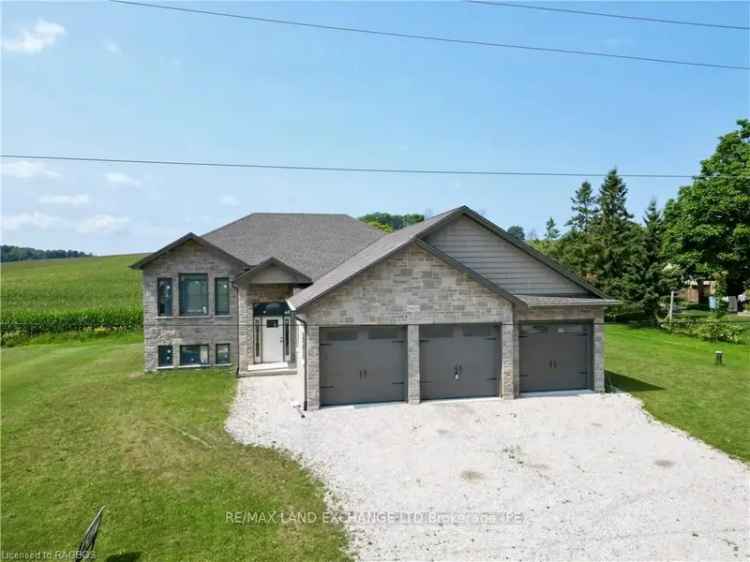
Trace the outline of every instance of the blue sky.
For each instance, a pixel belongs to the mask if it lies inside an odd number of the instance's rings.
[[[617,165],[622,172],[694,173],[715,147],[717,137],[733,128],[736,119],[750,114],[750,72],[714,69],[437,43],[307,29],[103,3],[4,3],[2,7],[2,153],[56,154],[152,159],[237,161],[332,166],[535,170],[599,172]],[[2,243],[85,250],[103,254],[154,250],[190,230],[200,234],[252,211],[365,213],[370,211],[435,212],[466,203],[503,227],[516,223],[541,234],[548,216],[563,224],[569,215],[569,197],[583,178],[371,175],[54,162],[36,163],[5,160],[2,178]],[[749,32],[648,23],[458,3],[258,3],[196,2],[179,5],[259,16],[410,33],[728,64],[749,65]],[[553,5],[623,14],[741,25],[750,24],[749,3],[591,2]],[[651,196],[663,202],[677,192],[679,179],[628,179],[631,211],[640,217]]]

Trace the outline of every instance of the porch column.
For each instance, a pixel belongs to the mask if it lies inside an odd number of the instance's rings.
[[[320,382],[319,359],[319,326],[310,323],[307,328],[307,350],[306,379],[306,392],[307,390],[306,407],[307,410],[317,410],[320,406]]]
[[[604,354],[604,325],[603,327],[604,317],[603,312],[600,312],[595,315],[593,330],[593,366],[594,388],[594,392],[605,392]]]
[[[248,298],[248,289],[244,285],[237,288],[238,294],[238,320],[239,324],[238,335],[238,343],[239,355],[238,366],[240,374],[245,373],[252,362],[252,343],[251,338],[253,317]]]
[[[517,387],[517,341],[518,343],[516,326],[511,322],[503,322],[501,330],[501,362],[500,371],[501,375],[500,396],[504,399],[512,399],[516,397]]]
[[[407,328],[407,349],[408,381],[407,392],[409,404],[419,404],[421,399],[420,384],[420,356],[419,333],[419,325],[413,325],[409,324]]]

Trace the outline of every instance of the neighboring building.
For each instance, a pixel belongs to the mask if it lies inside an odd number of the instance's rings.
[[[291,375],[298,384],[299,400],[309,409],[332,404],[489,396],[516,397],[523,391],[583,389],[604,390],[603,325],[604,307],[616,303],[570,272],[468,208],[463,206],[387,235],[345,215],[285,214],[254,213],[200,237],[191,233],[132,265],[143,270],[145,370],[232,364],[241,376],[277,374]]]
[[[710,296],[715,296],[716,292],[716,282],[713,280],[705,280],[701,279],[697,280],[692,279],[685,282],[685,286],[678,292],[678,298],[693,304],[708,304]]]

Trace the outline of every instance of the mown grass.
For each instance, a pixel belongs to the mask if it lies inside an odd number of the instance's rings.
[[[131,255],[18,262],[2,265],[0,296],[2,300],[2,330],[4,343],[16,335],[26,336],[42,333],[55,333],[102,327],[135,328],[142,325],[142,299],[141,272],[127,268],[142,255]]]
[[[2,351],[2,549],[6,553],[50,552],[74,549],[99,505],[105,505],[104,523],[96,547],[98,560],[116,561],[213,560],[343,560],[346,538],[341,529],[321,522],[309,523],[234,524],[227,522],[227,512],[323,513],[323,486],[287,457],[271,449],[240,446],[225,433],[224,426],[237,380],[229,373],[216,370],[183,371],[166,375],[143,375],[143,339],[132,335],[113,340],[17,347]]]
[[[605,359],[608,380],[617,387],[630,393],[642,400],[646,409],[658,419],[679,428],[735,457],[750,461],[750,345],[706,342],[692,337],[671,334],[655,329],[611,325],[606,328]],[[724,352],[724,366],[714,364],[714,353],[717,349]]]

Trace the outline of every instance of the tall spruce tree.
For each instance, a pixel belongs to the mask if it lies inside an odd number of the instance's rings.
[[[586,233],[598,214],[597,200],[593,193],[592,186],[588,181],[584,181],[571,198],[573,217],[565,224],[575,230]]]
[[[648,319],[652,321],[656,320],[659,309],[659,301],[671,288],[674,278],[670,273],[669,265],[664,257],[663,246],[663,240],[665,227],[663,216],[657,206],[656,199],[651,199],[644,218],[642,241],[640,248],[637,290],[639,294],[638,299]]]
[[[599,212],[591,227],[591,233],[593,272],[597,285],[606,293],[614,297],[630,300],[634,287],[634,259],[638,241],[639,227],[631,221],[633,215],[629,213],[626,206],[628,188],[614,168],[606,176],[600,188],[598,198]]]
[[[546,223],[545,228],[545,240],[550,241],[554,241],[558,239],[560,235],[560,232],[556,225],[554,220],[551,216]]]

